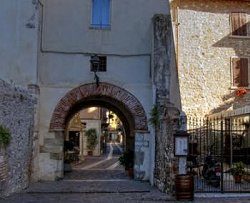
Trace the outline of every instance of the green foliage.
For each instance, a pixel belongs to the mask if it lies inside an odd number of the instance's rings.
[[[87,130],[85,134],[87,137],[87,148],[90,150],[94,150],[94,149],[96,146],[98,142],[97,139],[97,132],[95,128],[91,128]]]
[[[155,128],[159,123],[159,114],[158,107],[155,105],[154,105],[150,112],[150,119],[149,120],[150,124],[152,124]]]
[[[234,166],[230,169],[230,173],[234,176],[240,175],[244,174],[244,167],[245,167],[244,163],[240,161],[241,162],[236,162],[236,163],[232,165]]]
[[[10,142],[11,138],[11,134],[9,130],[9,129],[6,128],[1,125],[0,126],[0,145],[7,146]]]
[[[134,152],[130,150],[128,150],[124,152],[119,158],[120,165],[122,165],[127,169],[133,167],[134,161]]]

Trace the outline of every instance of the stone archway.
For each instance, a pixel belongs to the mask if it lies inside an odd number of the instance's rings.
[[[101,97],[109,98],[111,102],[114,101],[119,101],[120,104],[124,106],[126,110],[130,113],[133,119],[134,125],[134,131],[146,131],[148,130],[146,114],[141,104],[136,97],[124,89],[107,83],[100,83],[99,87],[96,87],[96,84],[90,83],[92,84],[87,84],[79,86],[80,87],[75,88],[69,92],[60,100],[53,113],[52,118],[50,124],[50,131],[63,130],[65,129],[67,118],[71,111],[74,106],[76,106],[85,100],[96,97],[96,98]]]
[[[43,148],[41,150],[43,162],[52,166],[48,169],[44,166],[40,165],[42,172],[43,179],[51,180],[63,177],[63,149],[64,133],[67,123],[72,116],[81,109],[95,105],[115,109],[119,116],[123,116],[124,121],[127,121],[130,136],[134,136],[133,141],[135,156],[134,170],[136,179],[148,180],[150,171],[148,169],[150,164],[149,143],[149,134],[146,114],[142,105],[137,98],[126,90],[117,86],[107,83],[100,83],[98,88],[94,82],[89,84],[85,84],[75,88],[68,92],[58,103],[54,110],[50,123],[50,138],[45,139]]]

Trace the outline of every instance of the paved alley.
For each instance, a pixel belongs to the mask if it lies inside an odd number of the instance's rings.
[[[125,173],[123,167],[117,164],[119,155],[122,150],[119,145],[113,143],[108,145],[107,153],[99,157],[88,157],[81,163],[75,164],[73,172],[65,174],[65,179],[51,182],[40,182],[31,184],[25,191],[15,194],[5,198],[0,198],[0,203],[118,203],[133,203],[176,202],[174,197],[161,192],[147,182],[136,181],[129,178]],[[245,203],[250,202],[250,196],[243,195],[233,196],[229,197],[225,195],[205,194],[197,194],[193,202],[201,203],[200,202],[208,203],[216,201],[231,203]]]

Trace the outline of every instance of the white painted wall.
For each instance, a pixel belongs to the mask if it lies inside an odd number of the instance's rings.
[[[1,29],[0,36],[0,78],[1,78],[7,81],[13,81],[17,84],[25,86],[28,84],[36,84],[37,60],[37,37],[38,39],[37,30],[38,27],[37,20],[38,13],[36,1],[24,0],[1,0],[0,13],[0,25]],[[29,28],[29,26],[34,26],[33,28]]]
[[[45,138],[51,136],[48,132],[50,120],[54,109],[59,101],[67,92],[76,87],[83,84],[94,82],[94,75],[90,70],[90,55],[94,53],[107,55],[107,72],[97,72],[101,82],[107,82],[116,85],[125,89],[134,95],[141,103],[148,115],[153,105],[151,80],[150,73],[151,66],[152,22],[152,17],[158,13],[168,14],[168,1],[164,0],[112,0],[111,17],[111,29],[107,30],[98,30],[90,28],[91,18],[91,0],[75,0],[71,1],[65,0],[41,0],[41,36],[39,40],[40,50],[38,64],[38,79],[41,93],[40,96],[40,144],[43,145]],[[146,176],[152,180],[153,178],[153,158],[146,160],[143,166],[146,170]],[[46,176],[46,169],[40,164],[42,172],[40,175],[41,180]],[[154,147],[150,142],[147,153],[154,151]]]
[[[154,14],[158,13],[162,13],[164,14],[168,12],[168,1],[164,0],[111,0],[111,29],[103,31],[101,30],[90,29],[91,21],[91,4],[92,0],[75,0],[71,1],[65,0],[43,0],[44,4],[43,15],[43,32],[42,49],[45,51],[81,52],[90,53],[104,53],[125,55],[150,53],[151,29],[152,24],[151,20]]]
[[[82,84],[93,82],[93,73],[90,72],[89,61],[90,54],[94,53],[107,55],[107,72],[99,74],[101,82],[107,82],[121,87],[132,93],[142,104],[148,115],[153,104],[151,80],[150,76],[151,60],[152,18],[157,13],[168,14],[168,0],[111,0],[112,4],[111,13],[111,30],[102,30],[90,29],[91,4],[91,0],[1,0],[0,15],[0,77],[5,80],[12,80],[19,85],[26,86],[29,84],[36,84],[40,87],[39,110],[38,116],[39,136],[39,142],[42,147],[44,143],[44,138],[53,138],[54,134],[49,132],[49,123],[54,109],[59,101],[68,91]],[[39,156],[40,169],[37,173],[41,179],[48,174],[53,174],[53,171],[60,173],[60,168],[55,160],[49,160],[48,154],[44,153]],[[153,163],[148,162],[148,166],[144,168],[152,167]],[[155,149],[150,144],[151,152]],[[40,19],[38,19],[39,9],[40,7]],[[39,21],[42,27],[37,26]]]

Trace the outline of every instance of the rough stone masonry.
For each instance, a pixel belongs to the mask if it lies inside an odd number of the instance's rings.
[[[31,170],[32,152],[33,138],[34,116],[34,112],[35,108],[36,100],[28,91],[13,84],[10,84],[0,79],[0,124],[10,129],[11,133],[11,142],[6,149],[5,152],[0,154],[0,164],[2,167],[0,173],[0,177],[2,177],[0,181],[0,196],[5,195],[22,190],[28,186],[30,175]]]

